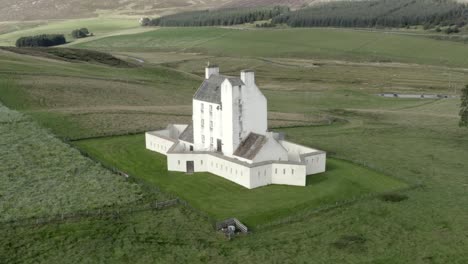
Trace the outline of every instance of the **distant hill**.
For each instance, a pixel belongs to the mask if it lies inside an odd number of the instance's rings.
[[[273,23],[280,24],[287,24],[293,27],[401,27],[405,27],[423,25],[425,29],[432,28],[438,26],[444,27],[451,26],[464,27],[468,22],[468,6],[453,0],[373,0],[354,2],[344,1],[312,6],[277,16],[273,19]]]
[[[0,21],[16,21],[54,19],[81,18],[95,17],[100,14],[106,15],[133,16],[137,17],[142,16],[150,16],[174,14],[180,12],[225,7],[240,7],[285,5],[296,8],[324,1],[337,1],[335,0],[117,0],[14,0],[0,0]]]
[[[84,18],[95,17],[99,15],[122,16],[130,16],[135,17],[148,16],[152,17],[172,14],[180,12],[219,8],[244,7],[255,7],[281,5],[288,6],[294,9],[310,6],[318,3],[329,2],[335,2],[341,0],[0,0],[0,21],[19,21],[76,18]],[[468,2],[468,0],[457,0],[460,2]],[[361,0],[345,0],[348,2]]]

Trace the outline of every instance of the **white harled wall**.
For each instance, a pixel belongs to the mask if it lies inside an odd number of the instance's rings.
[[[146,133],[145,134],[145,140],[146,148],[152,151],[153,151],[166,155],[168,150],[175,144],[175,142],[158,136],[154,134],[156,132],[148,132]]]
[[[239,135],[241,128],[239,116],[239,103],[240,87],[238,86],[233,87],[229,81],[225,80],[221,86],[221,94],[222,114],[221,114],[223,133],[222,137],[223,147],[223,153],[228,156],[232,155],[240,142]]]
[[[210,103],[193,99],[193,115],[192,115],[194,134],[194,149],[197,151],[212,151],[216,150],[217,139],[222,139],[222,125],[221,106],[218,104]],[[210,141],[211,138],[213,138],[213,148],[210,147],[211,142]],[[205,143],[202,142],[202,135],[206,136],[205,137]],[[213,128],[210,127],[210,122],[213,122]],[[202,128],[202,118],[204,120],[204,124]],[[210,113],[210,105],[212,110]],[[202,109],[202,104],[203,106],[203,112]]]
[[[265,135],[267,131],[267,101],[265,97],[255,83],[255,73],[251,71],[241,71],[241,79],[245,84],[241,90],[242,112],[243,127],[244,131],[243,137],[247,137],[250,132],[256,133],[261,135]]]

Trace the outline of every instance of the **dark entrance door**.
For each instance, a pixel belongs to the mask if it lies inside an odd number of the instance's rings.
[[[187,173],[191,174],[194,173],[194,161],[187,161],[186,164]]]
[[[217,139],[217,150],[218,152],[222,152],[222,143],[220,139]]]

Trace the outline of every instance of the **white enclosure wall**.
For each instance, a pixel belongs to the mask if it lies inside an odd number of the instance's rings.
[[[250,189],[252,188],[250,184],[250,168],[246,166],[236,163],[217,157],[213,155],[209,155],[208,160],[207,167],[207,171],[211,173],[215,174],[238,184]]]
[[[304,165],[284,164],[278,164],[274,163],[272,166],[272,184],[283,184],[288,185],[305,186],[306,184],[306,168]]]
[[[251,183],[250,184],[251,188],[255,188],[272,184],[272,164],[269,164],[265,165],[252,168],[251,169],[251,175],[250,179]]]
[[[193,161],[194,163],[194,171],[197,172],[201,172],[206,171],[206,162],[208,154],[181,153],[171,153],[167,155],[168,163],[168,170],[173,171],[186,172],[187,170],[187,161]]]
[[[170,153],[168,156],[168,170],[174,171],[185,172],[187,171],[187,161],[194,161],[194,172],[209,172],[224,178],[250,189],[251,188],[250,177],[250,168],[246,166],[209,154],[193,153],[195,154],[185,153]]]
[[[308,156],[304,157],[304,161],[306,165],[306,171],[307,175],[319,173],[327,171],[326,170],[326,153],[322,153]]]
[[[167,151],[176,143],[174,141],[160,137],[154,134],[157,132],[146,132],[145,135],[146,148],[152,151],[153,151],[166,155]]]

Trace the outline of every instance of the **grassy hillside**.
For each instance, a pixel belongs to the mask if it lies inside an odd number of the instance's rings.
[[[52,225],[30,226],[11,228],[5,225],[1,227],[0,253],[2,262],[47,263],[58,261],[71,263],[101,260],[105,262],[128,262],[131,258],[143,263],[182,263],[207,262],[256,263],[276,261],[290,263],[320,259],[326,262],[344,262],[423,263],[430,261],[437,263],[464,263],[468,258],[465,250],[466,210],[466,159],[468,155],[466,131],[456,127],[458,100],[407,100],[375,97],[380,78],[385,79],[385,71],[391,75],[384,87],[397,87],[402,92],[432,92],[447,80],[444,69],[463,83],[467,75],[454,69],[405,65],[374,65],[291,59],[274,60],[270,63],[254,59],[219,58],[227,72],[233,73],[244,64],[255,65],[272,109],[294,111],[296,116],[317,115],[317,110],[347,121],[330,126],[314,127],[300,127],[284,129],[290,140],[322,148],[339,157],[351,160],[397,177],[424,184],[424,188],[406,192],[408,199],[397,203],[371,199],[334,210],[293,218],[293,223],[271,226],[228,243],[214,233],[205,220],[192,213],[180,208],[157,212],[147,212],[117,217],[92,218]],[[44,79],[67,74],[78,78],[68,79],[67,86],[77,91],[87,87],[106,89],[113,86],[102,85],[113,80],[80,86],[83,78],[116,77],[112,71],[122,79],[147,81],[149,85],[140,88],[148,94],[132,92],[113,101],[114,92],[83,93],[65,97],[62,88],[49,89],[47,98],[56,102],[42,105],[42,111],[76,97],[75,106],[89,107],[95,97],[108,109],[123,103],[136,106],[152,93],[174,94],[175,89],[183,94],[185,87],[179,86],[167,91],[156,85],[158,77],[151,64],[134,71],[122,71],[109,67],[74,64],[26,57],[19,55],[2,53],[1,76],[25,78],[31,76]],[[27,93],[43,94],[39,87],[17,79],[18,85],[9,93],[23,96],[10,96],[2,90],[0,100],[29,114],[40,110],[40,101]],[[184,61],[184,55],[179,55],[181,61],[168,65],[180,71],[199,74],[203,58],[193,61]],[[131,108],[124,112],[113,112],[132,126],[135,119],[127,118],[129,111],[137,117],[138,108]],[[137,137],[114,138],[135,148],[138,143]],[[109,144],[110,148],[116,150],[107,154],[120,156],[119,145]],[[161,100],[155,107],[171,104],[166,100]],[[71,133],[75,130],[68,125],[63,133]],[[157,64],[158,56],[153,55],[152,62]],[[97,113],[105,115],[105,111],[95,109]]]
[[[417,99],[383,98],[376,95],[381,92],[458,94],[460,88],[468,82],[467,70],[443,65],[465,66],[465,45],[410,36],[342,30],[229,30],[211,29],[162,29],[138,35],[113,37],[80,44],[99,47],[129,61],[143,60],[141,67],[125,69],[103,65],[70,62],[0,51],[0,102],[32,118],[62,137],[77,138],[106,135],[119,135],[158,128],[172,122],[181,123],[190,121],[190,98],[202,79],[204,66],[208,60],[220,64],[222,72],[236,76],[242,68],[255,68],[259,84],[269,101],[270,121],[279,130],[286,132],[290,140],[326,150],[330,156],[351,161],[369,169],[357,169],[357,178],[369,176],[368,171],[374,171],[413,183],[421,183],[424,187],[405,192],[406,200],[393,202],[378,197],[320,213],[292,214],[289,222],[258,227],[253,234],[228,242],[213,231],[207,221],[186,208],[89,218],[52,224],[25,226],[1,225],[0,263],[77,263],[81,262],[194,263],[200,262],[225,263],[307,263],[313,261],[329,263],[464,263],[468,261],[466,249],[467,212],[466,179],[468,152],[467,130],[457,127],[459,99]],[[26,201],[30,194],[17,191],[24,186],[42,200],[34,200],[31,205],[61,201],[55,190],[71,186],[80,191],[83,205],[99,206],[102,202],[90,203],[100,195],[117,193],[89,193],[86,187],[107,177],[87,181],[85,185],[74,184],[71,167],[81,168],[81,158],[75,157],[68,167],[64,154],[60,156],[49,134],[44,138],[22,120],[6,123],[5,138],[14,140],[0,144],[1,157],[11,157],[0,171],[0,186],[8,190],[0,192],[0,199],[14,197],[13,201]],[[170,181],[186,175],[163,174],[160,156],[153,153],[154,163],[139,164],[141,135],[85,141],[104,161],[112,159],[155,184],[171,188]],[[358,182],[338,185],[339,190],[369,191],[383,183],[379,181],[371,186]],[[25,213],[37,215],[35,209],[25,205],[21,207],[10,206],[9,212],[15,216]],[[20,178],[6,177],[7,172],[33,168],[35,172]],[[10,184],[44,174],[61,176],[29,181],[21,185]],[[25,136],[48,143],[45,151]],[[426,63],[422,65],[381,62],[387,60]],[[347,176],[341,172],[330,178],[342,183]],[[314,182],[329,191],[333,189],[326,181]],[[214,176],[202,174],[199,180],[209,183]],[[303,208],[316,205],[317,200],[310,200]],[[110,190],[115,184],[103,185],[103,190]],[[187,191],[187,196],[195,197],[196,191]],[[237,188],[224,181],[230,191]],[[76,189],[66,193],[75,198]],[[52,162],[61,166],[41,166]],[[130,199],[135,194],[130,191],[125,198]],[[12,152],[10,146],[18,146],[18,151]],[[207,208],[220,213],[222,208]],[[238,210],[247,216],[253,212]],[[203,54],[185,53],[202,50]],[[57,174],[47,173],[52,167]],[[210,189],[204,199],[209,200]],[[50,208],[62,208],[55,204]]]
[[[1,174],[0,189],[0,222],[25,218],[68,213],[80,210],[93,209],[108,206],[127,204],[138,200],[142,197],[140,187],[124,181],[124,179],[115,175],[94,162],[84,157],[76,150],[72,149],[28,117],[24,115],[0,105],[0,145],[6,147],[0,147],[0,170]],[[10,84],[3,80],[0,84],[1,88]]]
[[[36,20],[55,19],[86,18],[101,16],[110,16],[131,17],[138,18],[142,16],[149,16],[169,14],[186,11],[225,7],[242,7],[282,5],[287,5],[296,8],[309,4],[319,3],[325,1],[335,1],[333,0],[252,0],[248,1],[244,0],[159,0],[152,1],[148,0],[133,0],[111,1],[107,0],[95,1],[88,0],[77,2],[70,0],[65,0],[59,1],[55,0],[41,1],[28,0],[19,2],[12,0],[0,0],[0,21]]]
[[[162,51],[195,52],[217,56],[272,57],[319,58],[360,61],[389,62],[400,62],[464,67],[468,66],[468,59],[459,55],[467,52],[467,46],[461,43],[442,41],[421,37],[390,34],[383,32],[374,32],[334,29],[292,29],[270,30],[246,30],[211,28],[163,28],[155,31],[132,35],[115,36],[77,45],[77,47],[119,51]]]
[[[6,28],[11,28],[8,30],[1,34],[0,35],[0,46],[14,46],[15,41],[20,37],[41,34],[64,34],[68,41],[72,41],[71,33],[73,29],[84,28],[88,28],[95,36],[96,39],[118,31],[124,31],[130,29],[138,28],[138,21],[134,19],[124,19],[102,18],[91,18],[89,19],[55,20],[38,22],[38,24],[24,23],[18,23],[20,26],[12,28],[11,23],[0,23]]]

